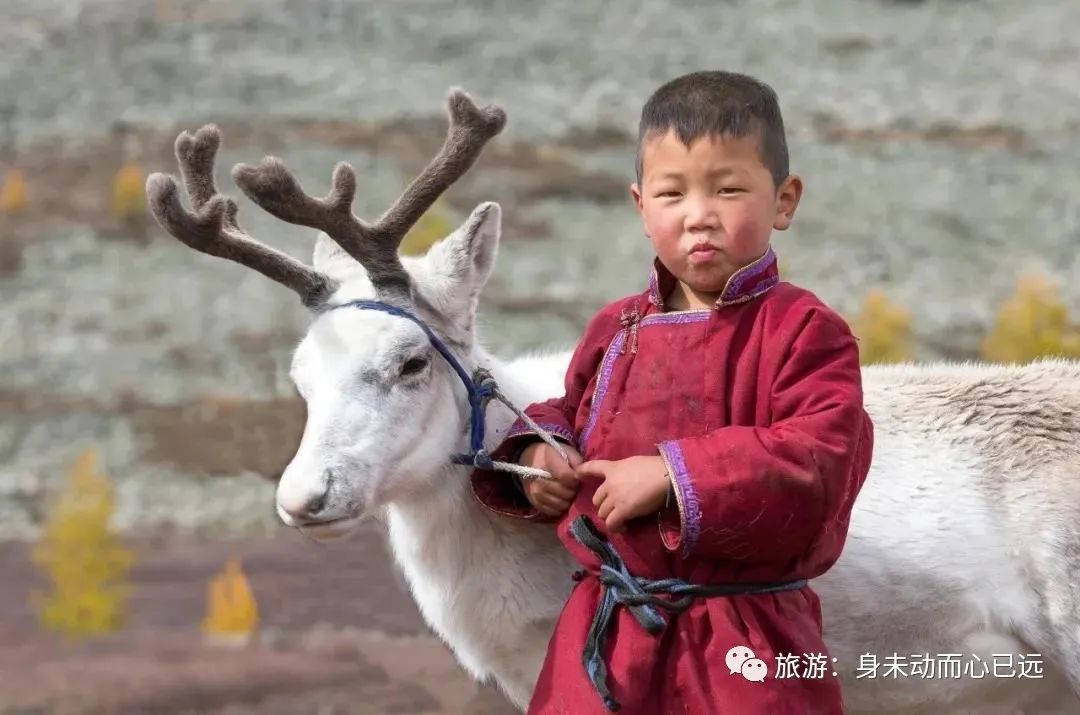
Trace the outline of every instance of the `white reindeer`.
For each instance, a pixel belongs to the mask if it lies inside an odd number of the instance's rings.
[[[233,177],[245,194],[276,217],[319,230],[312,268],[247,236],[236,225],[236,203],[216,192],[212,170],[220,135],[212,125],[177,138],[176,153],[194,212],[182,208],[174,179],[157,173],[146,182],[149,202],[161,226],[195,250],[240,262],[297,291],[315,317],[293,356],[291,375],[309,410],[302,442],[278,485],[276,504],[282,520],[316,539],[340,538],[367,515],[384,512],[394,554],[422,614],[474,678],[493,678],[519,708],[526,708],[555,619],[572,585],[573,563],[549,527],[501,517],[482,507],[470,492],[469,467],[452,459],[469,447],[472,415],[465,380],[477,367],[488,370],[510,402],[522,406],[560,393],[570,352],[499,362],[477,342],[475,324],[479,294],[494,266],[501,210],[492,202],[478,206],[462,226],[420,258],[398,257],[399,241],[435,199],[467,169],[506,119],[498,107],[477,108],[463,92],[453,91],[448,102],[451,128],[440,153],[377,223],[368,226],[351,214],[355,177],[346,163],[337,165],[328,197],[310,198],[278,159],[234,167]],[[846,549],[837,565],[813,584],[823,603],[827,642],[843,679],[849,712],[942,713],[1080,712],[1080,604],[1077,574],[1080,557],[1080,363],[1045,362],[1024,367],[938,365],[866,369],[864,398],[877,430],[871,473],[855,506]],[[1041,654],[1043,678],[854,677],[853,670],[865,653],[883,661],[893,654],[980,656],[992,668],[994,654]],[[494,402],[487,414],[485,448],[493,449],[514,419],[511,411]]]

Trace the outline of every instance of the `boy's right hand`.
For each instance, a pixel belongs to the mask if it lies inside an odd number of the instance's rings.
[[[569,458],[569,464],[553,448],[544,442],[538,442],[524,449],[519,461],[521,465],[544,470],[552,475],[552,479],[534,478],[522,480],[523,489],[528,500],[540,513],[548,516],[557,517],[566,513],[580,486],[580,482],[575,473],[575,468],[582,463],[582,456],[573,448],[565,444],[561,445]]]

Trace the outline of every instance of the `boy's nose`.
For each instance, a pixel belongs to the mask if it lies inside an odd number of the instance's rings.
[[[712,228],[716,228],[719,222],[719,217],[711,202],[703,200],[693,202],[689,205],[684,223],[687,230],[698,230]]]

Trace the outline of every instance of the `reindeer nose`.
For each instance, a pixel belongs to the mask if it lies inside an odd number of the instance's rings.
[[[299,522],[317,521],[320,515],[327,507],[331,481],[331,473],[329,469],[324,472],[321,480],[315,485],[313,490],[306,490],[286,495],[279,495],[279,504],[282,510],[293,519]]]

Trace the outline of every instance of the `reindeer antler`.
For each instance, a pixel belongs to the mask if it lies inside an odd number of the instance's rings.
[[[175,151],[184,183],[194,211],[189,211],[181,205],[177,185],[173,177],[158,173],[148,176],[146,190],[150,207],[159,224],[168,232],[193,249],[211,255],[228,259],[249,267],[297,292],[307,307],[315,308],[325,303],[336,286],[329,277],[286,254],[256,240],[240,229],[236,221],[237,206],[234,200],[216,192],[213,176],[214,161],[220,144],[220,132],[215,125],[209,124],[202,127],[193,135],[185,131],[176,138]]]
[[[355,171],[345,162],[335,165],[331,190],[325,198],[310,197],[280,159],[268,156],[257,166],[238,164],[231,174],[242,191],[265,210],[282,220],[323,231],[365,268],[378,294],[384,299],[411,299],[411,281],[400,260],[398,250],[404,236],[441,194],[471,167],[486,143],[503,129],[506,117],[502,109],[493,105],[479,109],[464,91],[454,88],[447,99],[450,124],[445,142],[440,151],[390,208],[372,225],[355,217],[351,209],[356,187]]]

